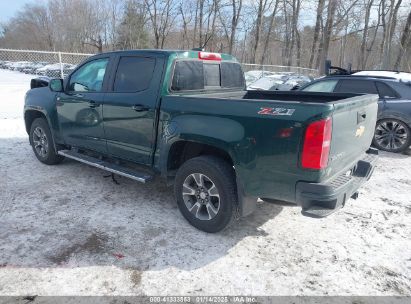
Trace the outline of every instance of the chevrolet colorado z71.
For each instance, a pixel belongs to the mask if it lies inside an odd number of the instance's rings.
[[[377,95],[299,92],[276,92],[246,91],[244,77],[240,64],[231,55],[194,51],[135,50],[105,53],[90,57],[64,79],[51,79],[49,87],[35,88],[27,92],[25,99],[24,117],[30,143],[37,158],[45,164],[57,164],[67,157],[144,183],[160,174],[170,184],[174,183],[174,191],[178,206],[184,217],[195,227],[206,232],[219,232],[234,218],[250,214],[255,208],[257,199],[286,201],[301,205],[303,215],[315,217],[326,216],[344,205],[349,198],[357,196],[357,190],[372,174],[377,151],[370,148],[377,116]]]

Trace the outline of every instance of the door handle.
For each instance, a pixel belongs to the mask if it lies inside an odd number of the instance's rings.
[[[85,96],[83,94],[77,93],[75,94],[74,94],[71,96],[78,98],[82,98]]]
[[[100,106],[100,104],[94,101],[89,101],[89,107],[91,108],[95,108]]]
[[[134,111],[141,112],[148,111],[149,109],[149,107],[139,104],[137,105],[133,105],[132,108]]]

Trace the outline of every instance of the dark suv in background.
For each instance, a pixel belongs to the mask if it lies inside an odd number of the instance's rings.
[[[379,94],[378,111],[378,117],[374,136],[373,143],[378,149],[391,152],[401,152],[407,149],[411,143],[411,81],[407,81],[409,76],[411,80],[411,74],[405,73],[374,71],[364,72],[346,75],[333,75],[324,77],[316,80],[302,87],[301,91],[322,92],[333,92]]]

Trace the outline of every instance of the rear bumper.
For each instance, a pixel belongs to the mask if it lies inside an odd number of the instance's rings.
[[[357,162],[357,164],[351,168],[351,172],[344,172],[332,180],[325,183],[320,183],[298,182],[296,188],[296,200],[298,205],[301,205],[302,209],[302,214],[311,217],[323,217],[332,213],[345,205],[346,201],[351,197],[356,198],[358,188],[370,178],[374,170],[375,164],[378,158],[378,150],[370,148],[367,152],[364,158]]]

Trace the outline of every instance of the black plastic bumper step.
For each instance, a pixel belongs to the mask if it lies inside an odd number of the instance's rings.
[[[139,172],[132,169],[115,164],[87,155],[71,150],[59,150],[58,154],[66,157],[107,171],[123,176],[127,177],[140,182],[145,183],[151,180],[154,176],[144,172]]]

